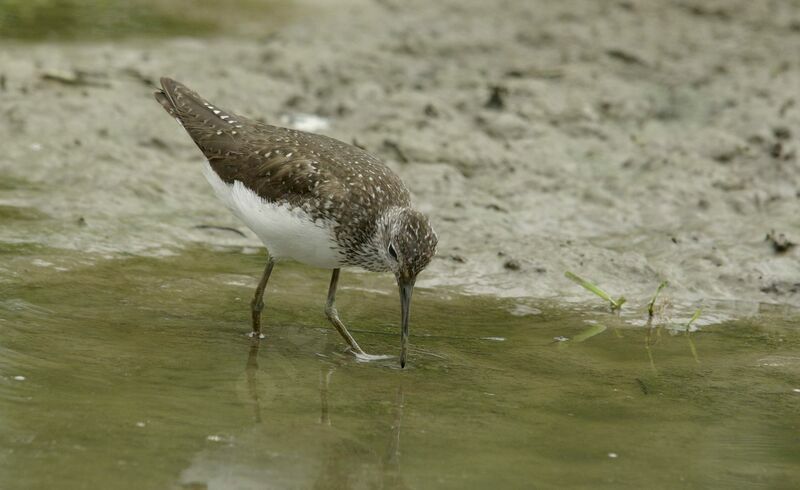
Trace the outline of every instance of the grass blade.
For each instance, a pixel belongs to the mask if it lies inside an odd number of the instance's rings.
[[[702,309],[697,309],[691,318],[686,325],[686,331],[689,332],[691,325],[698,319],[702,312]]]
[[[598,286],[583,278],[569,271],[566,271],[564,276],[601,298],[609,302],[611,307],[612,311],[620,309],[625,302],[627,300],[622,296],[616,300]]]
[[[651,300],[648,306],[648,314],[651,319],[654,315],[654,306],[657,298],[662,289],[663,289],[668,285],[668,281],[662,281],[658,287]]]

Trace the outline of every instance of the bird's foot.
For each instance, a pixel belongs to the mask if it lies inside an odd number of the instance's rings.
[[[350,348],[349,351],[355,358],[357,362],[371,362],[390,359],[394,356],[384,355],[376,355],[368,354],[363,351],[356,351]]]

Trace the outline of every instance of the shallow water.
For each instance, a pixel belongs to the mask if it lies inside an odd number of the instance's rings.
[[[343,351],[343,344],[322,315],[328,272],[287,264],[277,267],[267,295],[267,338],[255,348],[248,338],[248,301],[264,257],[232,248],[196,248],[167,257],[105,260],[87,255],[5,245],[0,289],[0,488],[214,488],[516,488],[578,486],[625,488],[791,488],[800,472],[800,335],[794,313],[778,310],[750,320],[703,326],[688,334],[680,326],[638,327],[600,310],[567,311],[542,304],[462,295],[452,290],[417,290],[413,306],[410,369],[398,370],[396,359],[359,364]],[[361,345],[374,354],[398,354],[399,305],[390,277],[347,272],[342,278],[338,307]]]
[[[792,72],[774,72],[793,41],[778,29],[762,43],[739,28],[749,25],[766,34],[758,17],[675,30],[661,14],[600,23],[594,8],[540,4],[531,17],[510,4],[504,18],[468,5],[441,11],[420,3],[396,12],[392,2],[349,2],[369,16],[346,14],[331,31],[318,22],[344,3],[250,0],[231,10],[227,4],[190,0],[130,2],[5,2],[0,9],[0,37],[57,43],[3,44],[0,96],[7,115],[0,187],[0,489],[488,488],[795,488],[800,474],[800,314],[750,301],[706,305],[702,317],[688,333],[682,325],[695,306],[684,300],[650,330],[637,306],[666,273],[674,283],[662,297],[755,298],[769,285],[778,302],[795,303],[793,255],[773,257],[763,238],[767,226],[789,231],[796,225],[791,142],[785,141],[787,162],[760,159],[756,142],[745,159],[738,151],[766,129],[741,122],[793,127],[794,109],[776,119],[772,111],[796,85]],[[562,277],[568,267],[631,299],[619,319],[603,309],[469,295],[451,288],[417,289],[413,306],[410,366],[399,371],[396,358],[364,364],[351,358],[322,314],[329,273],[290,264],[277,267],[267,296],[267,338],[255,347],[247,337],[249,299],[264,261],[249,239],[214,226],[241,226],[220,209],[197,171],[197,151],[151,99],[156,77],[173,73],[258,117],[300,110],[330,115],[337,136],[357,138],[378,152],[387,140],[414,161],[397,167],[441,225],[442,253],[419,284],[452,283],[509,296],[558,297],[580,289]],[[399,302],[390,277],[346,272],[342,277],[338,306],[356,339],[372,354],[398,355]],[[718,37],[748,40],[750,52],[706,88],[672,93],[647,79],[693,76],[719,63]],[[594,47],[620,45],[657,60],[646,76],[604,63]],[[526,38],[534,25],[546,27],[535,63],[560,74],[549,83],[516,69],[533,52]],[[506,79],[513,111],[481,111],[487,90],[509,68],[524,76]],[[502,224],[482,231],[503,247],[458,248],[490,221]],[[505,165],[513,161],[516,179],[480,180]],[[661,43],[694,32],[667,60]],[[273,32],[306,18],[308,27],[269,41]],[[424,133],[408,133],[429,105],[440,113],[425,120]],[[743,109],[717,117],[724,96]],[[213,41],[160,39],[172,35],[213,36]],[[502,265],[511,256],[526,259],[515,273]],[[663,107],[678,113],[670,120],[646,115]],[[750,169],[757,169],[755,198],[749,189]],[[495,19],[483,30],[468,19]],[[702,194],[701,214],[691,203]],[[442,135],[453,143],[440,149]]]

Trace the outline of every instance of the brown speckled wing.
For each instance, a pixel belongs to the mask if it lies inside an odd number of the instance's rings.
[[[182,84],[168,78],[161,78],[163,90],[155,94],[157,101],[173,116],[180,122],[195,142],[204,153],[208,151],[216,153],[235,150],[246,125],[251,125],[256,123],[240,117],[216,107]]]
[[[363,239],[373,232],[376,219],[384,210],[394,206],[404,207],[410,204],[409,193],[397,175],[376,158],[356,147],[328,137],[264,124],[233,114],[210,103],[183,85],[171,79],[161,79],[163,92],[156,93],[156,98],[169,113],[178,119],[209,161],[214,171],[227,183],[240,182],[266,200],[282,202],[301,207],[313,217],[334,220],[337,224],[337,235],[348,234],[348,240]]]

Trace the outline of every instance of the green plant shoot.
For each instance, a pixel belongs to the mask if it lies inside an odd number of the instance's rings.
[[[662,289],[663,289],[668,285],[668,281],[662,281],[658,287],[651,300],[648,306],[648,314],[651,319],[654,315],[654,306],[657,298]]]
[[[698,308],[695,312],[689,321],[687,322],[686,327],[686,332],[689,332],[691,325],[698,319],[702,312],[702,308]]]
[[[564,276],[595,294],[599,297],[609,302],[612,311],[619,310],[626,301],[626,299],[622,296],[615,300],[606,292],[596,285],[584,279],[569,271],[566,271]]]

